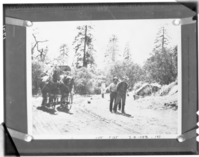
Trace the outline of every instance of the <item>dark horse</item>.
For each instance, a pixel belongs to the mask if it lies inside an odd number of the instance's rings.
[[[126,97],[128,86],[128,84],[124,81],[120,82],[117,86],[117,94],[114,106],[114,112],[117,112],[118,105],[119,107],[119,111],[120,109],[123,114],[126,112],[124,111],[125,105]]]
[[[59,83],[60,79],[59,74],[58,72],[54,70],[52,76],[49,76],[48,80],[44,81],[41,82],[40,85],[42,96],[43,98],[42,103],[42,107],[48,106],[50,106],[48,107],[53,106],[55,110],[55,105],[57,104],[58,100],[58,95],[60,94],[59,87]]]
[[[73,101],[73,97],[74,83],[74,78],[70,76],[64,76],[60,82],[59,89],[60,87],[61,97],[61,105],[62,107],[66,107],[66,109],[70,110],[72,106]]]

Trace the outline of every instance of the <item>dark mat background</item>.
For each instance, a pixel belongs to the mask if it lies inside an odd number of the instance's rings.
[[[156,19],[179,18],[192,17],[196,15],[195,11],[191,10],[195,4],[191,4],[189,8],[179,3],[153,3],[147,4],[135,3],[123,3],[121,4],[55,4],[9,5],[4,5],[4,17],[12,17],[36,22],[37,21],[65,21],[88,20],[107,20],[130,19]],[[58,140],[36,140],[29,143],[16,139],[13,140],[18,150],[21,155],[45,155],[49,154],[54,155],[75,155],[80,154],[84,155],[105,154],[166,154],[194,154],[198,153],[198,145],[195,138],[180,143],[175,139],[149,139],[139,140],[135,139],[131,140]],[[4,41],[4,63],[5,81],[4,85],[5,95],[5,123],[7,127],[22,132],[27,133],[27,109],[26,86],[26,28],[18,26],[6,25],[6,38]],[[197,35],[197,23],[182,26],[182,85],[182,131],[183,133],[195,128],[197,121],[197,117],[196,113],[197,109],[197,46]],[[11,154],[13,153],[6,148],[6,154]],[[109,13],[110,11],[114,17]]]

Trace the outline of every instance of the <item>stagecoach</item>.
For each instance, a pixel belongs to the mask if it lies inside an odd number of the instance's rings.
[[[52,67],[53,69],[47,79],[43,81],[42,82],[40,88],[41,86],[42,98],[43,96],[42,105],[44,107],[53,108],[56,112],[57,110],[57,106],[59,106],[63,109],[65,109],[68,111],[71,109],[73,101],[74,80],[69,74],[71,72],[71,68],[70,67],[66,65],[64,65],[60,66]]]

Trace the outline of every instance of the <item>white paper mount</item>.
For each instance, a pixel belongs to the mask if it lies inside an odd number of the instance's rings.
[[[5,24],[12,25],[20,26],[25,27],[31,27],[33,24],[33,22],[26,20],[16,19],[18,18],[5,17]]]

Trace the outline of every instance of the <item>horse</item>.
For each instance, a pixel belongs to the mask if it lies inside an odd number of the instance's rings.
[[[62,107],[66,107],[69,111],[71,109],[73,101],[73,97],[74,83],[74,78],[70,76],[63,76],[62,80],[60,82],[59,87],[61,95],[61,105]]]
[[[121,81],[123,82],[118,83],[117,88],[117,94],[114,105],[114,112],[117,112],[118,104],[119,106],[119,111],[120,109],[123,114],[125,113],[124,109],[125,105],[126,97],[128,86],[128,85],[125,81]]]
[[[59,90],[59,83],[60,79],[59,74],[57,71],[53,71],[53,74],[50,76],[44,76],[42,81],[41,82],[39,86],[40,86],[41,91],[43,100],[42,101],[42,107],[51,106],[53,106],[56,111],[55,105],[58,104],[58,94],[60,93]]]

